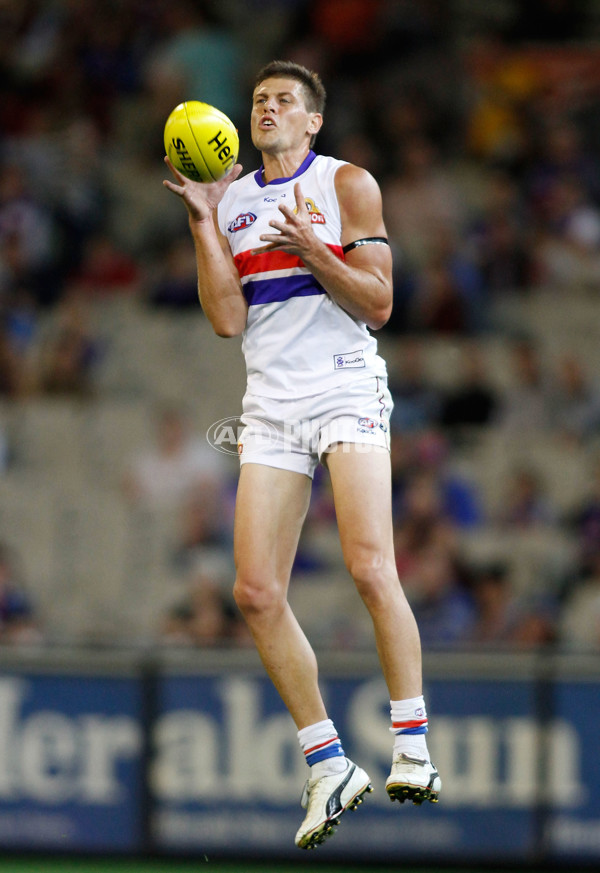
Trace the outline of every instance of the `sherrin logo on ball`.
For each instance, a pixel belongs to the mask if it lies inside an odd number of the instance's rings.
[[[223,112],[212,106],[200,101],[189,100],[176,106],[167,119],[164,130],[164,141],[165,151],[174,166],[189,179],[200,182],[210,182],[217,181],[225,176],[235,164],[239,149],[239,139],[237,130],[230,119]]]

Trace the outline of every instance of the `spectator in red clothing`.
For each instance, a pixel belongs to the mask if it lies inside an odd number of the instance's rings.
[[[440,261],[435,261],[425,266],[418,278],[415,297],[412,308],[412,321],[415,328],[446,335],[458,335],[466,333],[468,328],[468,313],[458,285],[447,264]]]
[[[119,248],[107,233],[96,233],[90,237],[84,247],[82,262],[74,280],[80,288],[91,296],[99,297],[123,294],[134,294],[138,291],[140,282],[140,269],[135,259]]]

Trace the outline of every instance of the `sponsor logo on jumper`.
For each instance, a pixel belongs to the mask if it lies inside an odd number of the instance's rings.
[[[227,229],[230,233],[234,233],[249,227],[256,221],[257,217],[254,213],[250,212],[240,214],[230,222]]]
[[[334,355],[334,369],[359,368],[363,368],[366,366],[362,349],[346,353],[341,353]]]
[[[323,214],[319,209],[311,198],[305,197],[305,201],[306,207],[310,216],[311,223],[324,225],[326,222],[325,216]],[[297,208],[295,208],[293,212],[297,213]]]

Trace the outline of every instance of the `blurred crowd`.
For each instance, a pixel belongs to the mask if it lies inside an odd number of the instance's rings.
[[[248,139],[249,102],[255,71],[273,57],[289,57],[319,71],[329,91],[325,125],[316,148],[367,167],[380,182],[395,267],[395,312],[381,335],[398,353],[389,360],[394,409],[394,519],[399,571],[421,626],[425,646],[456,645],[528,648],[552,644],[600,649],[600,374],[576,345],[549,362],[541,351],[535,324],[516,323],[506,313],[548,292],[590,300],[600,294],[600,13],[586,0],[499,0],[490,4],[450,0],[59,0],[3,0],[0,14],[0,400],[18,404],[49,395],[93,404],[98,395],[94,369],[111,350],[90,325],[89,307],[105,299],[128,298],[141,308],[203,317],[196,296],[195,263],[183,209],[161,189],[164,119],[179,101],[192,98],[212,103],[230,115],[240,130],[242,162],[249,171],[257,163]],[[247,640],[230,597],[232,482],[215,457],[183,435],[179,410],[162,410],[152,453],[143,445],[122,485],[122,500],[131,503],[168,499],[182,516],[181,545],[173,559],[173,570],[188,581],[183,595],[157,623],[159,638],[175,644],[245,644]],[[456,473],[453,461],[479,435],[494,431],[512,440],[551,434],[567,453],[583,446],[590,452],[588,487],[567,511],[553,501],[536,466],[516,466],[499,486],[501,499],[492,507],[477,482]],[[498,531],[567,533],[576,555],[536,596],[514,590],[509,557],[476,563],[464,556],[463,538],[493,526]],[[327,559],[311,546],[310,531],[335,521],[326,477],[319,475],[296,569],[299,576],[328,572]],[[455,338],[464,350],[453,389],[441,390],[422,365],[428,342]],[[487,365],[486,345],[500,336],[511,345],[511,389],[500,390]],[[0,641],[13,633],[0,601]],[[2,467],[10,467],[10,451],[2,451]]]

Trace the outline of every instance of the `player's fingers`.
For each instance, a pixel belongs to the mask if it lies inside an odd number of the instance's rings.
[[[300,214],[302,206],[306,211],[307,207],[306,202],[299,181],[294,186],[294,192],[298,214]]]
[[[280,204],[278,208],[288,222],[292,222],[297,220],[297,214],[284,204]]]
[[[163,185],[168,189],[182,198],[185,192],[182,186],[177,185],[169,180],[163,180]]]
[[[181,172],[174,166],[169,157],[165,155],[164,161],[171,171],[177,180],[182,183],[185,181],[185,178]]]
[[[229,185],[238,178],[243,170],[243,166],[237,162],[228,174],[224,177],[224,181]]]
[[[253,249],[251,251],[251,255],[255,255],[274,250],[277,246],[273,243],[267,245]]]
[[[266,242],[275,243],[279,243],[283,240],[283,236],[280,232],[276,234],[266,234],[260,235],[259,240]]]

